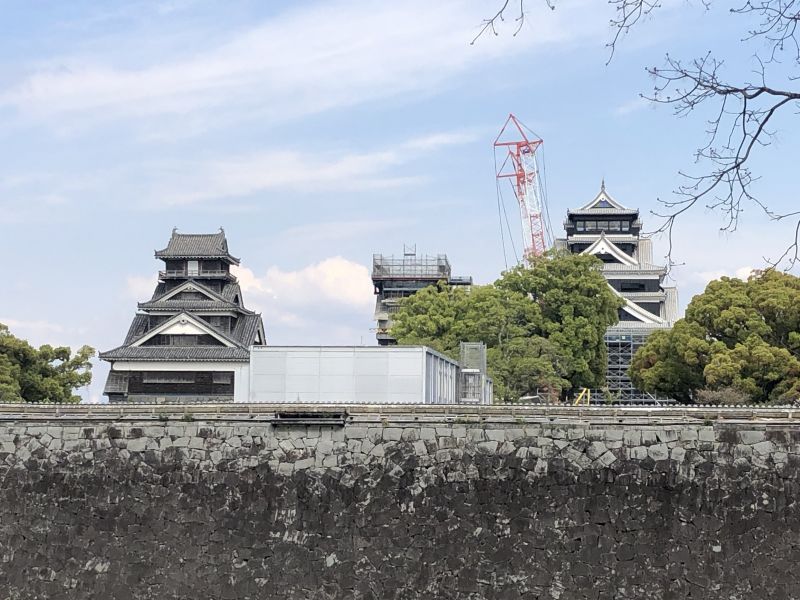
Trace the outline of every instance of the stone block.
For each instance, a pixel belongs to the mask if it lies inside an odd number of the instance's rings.
[[[383,429],[383,434],[382,439],[386,441],[397,441],[401,440],[403,430],[401,428],[393,427],[388,427]]]
[[[416,428],[412,427],[408,427],[403,429],[401,437],[401,441],[411,442],[416,442],[419,438],[418,432]]]
[[[496,453],[498,446],[498,441],[486,441],[484,442],[479,442],[477,445],[478,451],[483,453],[490,454]]]
[[[694,441],[698,440],[699,435],[697,429],[693,427],[689,426],[685,426],[680,429],[680,441]]]
[[[648,455],[648,448],[645,446],[634,447],[629,449],[629,455],[632,460],[644,460]]]
[[[462,438],[462,439],[467,437],[467,431],[466,427],[462,426],[456,426],[452,428],[452,437],[457,438]]]
[[[486,440],[486,436],[484,430],[476,427],[477,428],[470,428],[467,432],[467,438],[469,442],[476,443],[481,442]]]
[[[486,439],[489,441],[494,441],[501,442],[505,441],[506,437],[506,431],[503,429],[486,429],[485,432]]]
[[[332,453],[334,445],[333,441],[329,440],[320,440],[316,446],[316,453],[318,454],[327,455]]]
[[[418,440],[413,443],[413,447],[416,454],[419,456],[427,455],[427,448],[425,442]]]
[[[663,443],[658,443],[660,444],[655,444],[648,447],[648,455],[654,460],[666,460],[669,456],[669,450],[667,445]]]
[[[590,443],[586,450],[588,457],[593,460],[598,458],[604,454],[607,450],[606,446],[603,442],[599,441],[595,441]]]
[[[287,476],[291,476],[294,471],[294,463],[281,462],[278,466],[277,472],[282,475]]]
[[[682,462],[684,459],[686,454],[686,450],[681,447],[673,447],[670,453],[670,458],[678,462]]]
[[[16,445],[12,442],[2,442],[0,445],[0,452],[5,453],[9,453],[13,454],[16,450]]]
[[[422,427],[419,431],[419,438],[424,441],[430,441],[435,442],[438,430],[434,428],[430,427]]]
[[[715,441],[715,435],[713,427],[703,427],[698,431],[699,437],[699,442],[711,442]]]
[[[149,438],[142,437],[142,438],[131,439],[127,441],[127,448],[129,452],[142,452],[146,450],[149,442]]]
[[[641,434],[642,445],[656,444],[657,440],[656,432],[652,430],[642,430]]]
[[[182,437],[174,440],[172,444],[174,447],[181,448],[188,448],[189,444],[191,438],[187,437]]]
[[[452,428],[450,427],[438,427],[438,425],[435,429],[437,438],[438,437],[450,437],[452,434]]]
[[[308,469],[313,467],[315,462],[313,456],[308,458],[302,459],[295,462],[294,465],[295,471]]]
[[[766,456],[770,454],[775,451],[775,444],[771,441],[762,441],[752,445],[754,453],[758,454],[762,456]]]
[[[512,442],[525,437],[524,429],[518,428],[505,429],[505,440]]]
[[[617,457],[610,451],[607,451],[597,459],[600,464],[606,467],[608,467],[612,464],[617,461]]]
[[[738,437],[741,443],[747,445],[754,445],[764,441],[766,438],[765,431],[750,430],[752,431],[738,431]]]
[[[355,427],[347,426],[345,430],[346,437],[350,439],[363,439],[367,437],[368,432],[368,428],[364,427]]]
[[[336,467],[338,464],[338,457],[334,455],[329,455],[324,458],[322,462],[322,466],[327,468],[332,467]]]
[[[659,441],[665,443],[673,442],[678,440],[678,434],[676,430],[671,428],[664,428],[656,431],[656,434]]]

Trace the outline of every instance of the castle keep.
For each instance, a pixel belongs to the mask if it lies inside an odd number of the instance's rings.
[[[608,354],[606,378],[607,387],[613,398],[620,400],[652,400],[652,397],[634,388],[627,372],[636,350],[644,344],[648,335],[656,330],[670,328],[678,316],[677,288],[664,285],[666,267],[653,264],[652,240],[641,235],[642,224],[639,218],[639,210],[623,206],[608,194],[603,183],[600,191],[592,201],[576,210],[569,210],[565,222],[566,238],[556,240],[555,247],[575,253],[593,254],[603,261],[603,274],[610,286],[625,302],[619,313],[619,323],[609,328],[605,336]]]
[[[224,230],[212,234],[183,234],[174,230],[166,248],[155,252],[155,257],[164,262],[164,269],[158,272],[158,282],[151,299],[140,303],[123,344],[117,348],[101,353],[100,358],[112,364],[104,392],[111,402],[131,401],[144,402],[185,401],[233,402],[239,388],[245,388],[250,345],[265,345],[265,335],[261,316],[244,307],[240,286],[230,269],[240,261],[230,254]]]

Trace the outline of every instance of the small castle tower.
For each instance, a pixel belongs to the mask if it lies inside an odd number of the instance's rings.
[[[234,401],[241,374],[247,371],[250,345],[265,345],[264,327],[261,316],[244,307],[240,286],[230,269],[240,261],[229,253],[225,232],[221,229],[217,234],[183,234],[174,230],[166,248],[155,252],[155,257],[164,262],[164,269],[159,271],[157,284],[151,299],[140,303],[123,344],[99,355],[112,364],[104,392],[111,402],[175,402]]]

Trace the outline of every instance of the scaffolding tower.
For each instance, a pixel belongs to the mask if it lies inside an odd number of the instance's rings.
[[[472,284],[472,278],[468,276],[452,276],[450,262],[445,254],[429,255],[417,255],[415,246],[405,246],[401,258],[393,255],[373,254],[372,280],[377,298],[375,311],[376,329],[376,337],[379,345],[393,345],[397,342],[389,333],[392,322],[392,315],[399,310],[401,300],[414,294],[421,289],[442,282],[449,285],[461,285],[468,286]]]

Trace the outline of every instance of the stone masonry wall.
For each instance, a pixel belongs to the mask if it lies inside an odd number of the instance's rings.
[[[800,461],[800,427],[789,423],[680,424],[563,422],[532,418],[462,422],[427,416],[417,422],[412,417],[355,421],[343,427],[311,426],[284,428],[256,421],[98,421],[22,420],[0,422],[0,599],[296,599],[563,598],[800,598]]]

